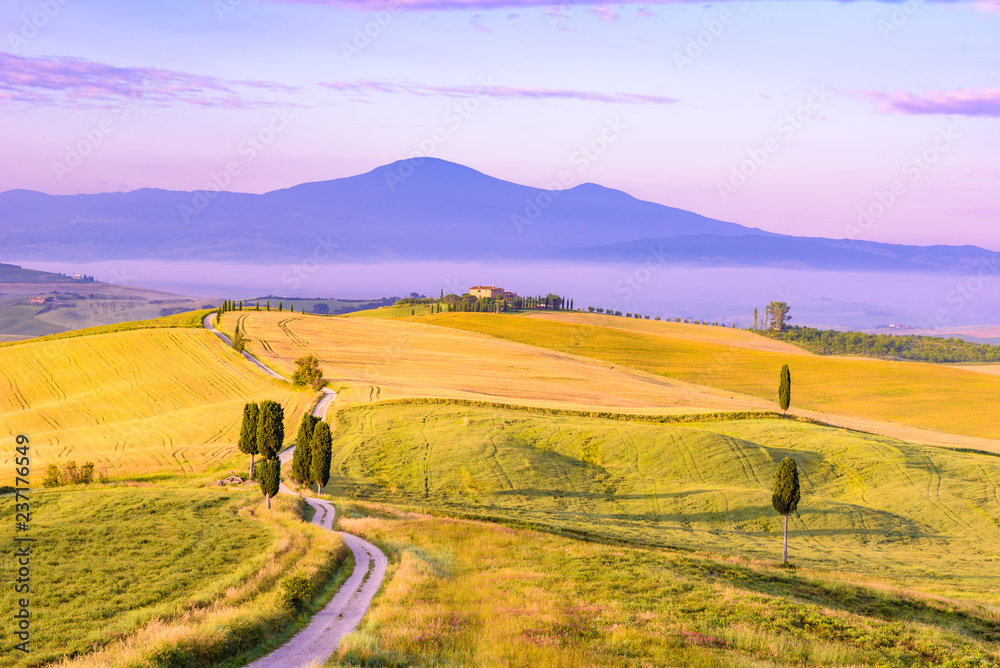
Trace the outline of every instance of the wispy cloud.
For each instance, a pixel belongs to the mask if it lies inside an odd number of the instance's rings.
[[[984,88],[980,89],[959,89],[947,91],[932,91],[922,95],[917,95],[906,92],[893,92],[887,93],[867,91],[859,92],[860,96],[880,103],[878,109],[883,112],[916,115],[958,115],[984,117],[1000,117],[1000,88]]]
[[[366,12],[384,7],[391,4],[402,9],[435,11],[433,10],[475,10],[538,7],[549,7],[560,4],[607,6],[607,0],[531,0],[394,0],[382,2],[373,2],[369,0],[260,0],[272,4],[302,4],[352,9]],[[704,4],[704,0],[627,0],[614,5],[633,5]],[[954,4],[958,2],[977,2],[991,4],[997,0],[927,0],[933,4]],[[889,4],[901,4],[907,0],[880,0]],[[721,0],[721,2],[742,2],[746,0]]]
[[[590,102],[629,104],[672,104],[680,101],[675,98],[664,96],[634,93],[585,91],[501,86],[489,86],[486,90],[488,95],[494,98],[537,101],[546,100],[574,100]],[[483,94],[484,86],[433,86],[421,84],[379,81],[363,79],[351,82],[343,82],[319,83],[323,87],[340,92],[366,95],[371,94],[408,94],[420,96],[429,96],[462,98]]]
[[[609,5],[596,5],[590,10],[600,21],[610,23],[617,23],[620,14],[617,7]]]
[[[77,108],[112,106],[124,99],[142,99],[154,104],[162,105],[174,103],[227,108],[250,108],[288,105],[257,97],[263,93],[296,93],[298,88],[274,82],[239,80],[224,80],[216,77],[147,67],[119,67],[74,57],[26,57],[0,52],[0,105],[14,104],[59,106]]]

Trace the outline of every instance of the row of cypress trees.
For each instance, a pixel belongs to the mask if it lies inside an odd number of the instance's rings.
[[[245,404],[238,448],[242,453],[250,455],[250,477],[257,480],[270,510],[270,499],[278,493],[280,485],[280,461],[277,455],[284,441],[284,413],[281,404],[271,400],[266,400],[258,404],[251,402]],[[296,446],[293,453],[292,476],[300,485],[317,484],[317,494],[329,482],[332,453],[332,437],[329,425],[318,418],[308,414],[303,416],[296,437]],[[255,455],[261,455],[262,461],[254,463]]]
[[[317,484],[317,494],[329,481],[332,456],[332,438],[329,424],[312,415],[306,413],[301,420],[295,440],[295,449],[293,453],[291,477],[302,486]]]
[[[226,299],[222,303],[217,310],[218,317],[229,312],[245,310],[243,301],[230,300]],[[258,300],[254,305],[248,305],[246,310],[261,310],[261,306]],[[270,311],[271,307],[269,299],[265,303],[265,310]],[[278,307],[277,311],[283,311],[283,301],[279,301]],[[294,313],[294,303],[290,303],[290,311]]]
[[[281,404],[271,400],[266,400],[258,404],[252,402],[245,404],[238,447],[240,451],[251,456],[249,474],[251,479],[257,479],[266,498],[267,508],[270,509],[270,499],[278,493],[280,482],[280,462],[277,457],[284,440],[284,413]],[[259,454],[263,460],[255,465],[254,458]]]

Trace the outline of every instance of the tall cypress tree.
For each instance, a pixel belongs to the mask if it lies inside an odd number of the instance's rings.
[[[267,400],[260,403],[257,436],[257,444],[258,452],[265,460],[275,457],[282,446],[284,438],[283,416],[283,407],[273,400]]]
[[[270,510],[271,506],[270,499],[279,492],[280,486],[280,460],[276,457],[271,457],[263,460],[257,464],[257,478],[261,491],[265,496],[267,509]]]
[[[310,446],[312,461],[311,460],[310,477],[317,485],[317,493],[320,493],[322,489],[329,481],[332,456],[332,439],[329,425],[325,422],[318,422],[314,428]]]
[[[788,365],[784,364],[781,369],[780,376],[778,393],[779,401],[779,405],[784,414],[790,406],[791,390],[791,384],[790,371]]]
[[[283,302],[279,301],[279,305],[278,310],[279,312],[283,311]]]
[[[270,307],[269,298],[266,303],[266,310],[269,311],[270,311]]]
[[[782,562],[785,566],[788,562],[788,516],[797,509],[797,505],[800,500],[800,489],[796,463],[791,457],[785,457],[779,464],[775,477],[772,498],[772,506],[780,514],[784,516],[784,542]]]
[[[301,485],[307,485],[312,482],[311,471],[312,462],[311,449],[311,439],[316,425],[321,420],[313,415],[305,414],[301,420],[295,440],[295,448],[293,453],[292,470],[292,477]]]
[[[259,406],[255,403],[246,403],[244,407],[243,420],[238,445],[239,450],[243,453],[251,456],[250,466],[248,475],[252,478],[254,473],[254,455],[258,454],[257,441],[257,431],[259,415]]]

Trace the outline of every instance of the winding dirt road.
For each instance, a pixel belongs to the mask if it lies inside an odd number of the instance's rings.
[[[336,650],[342,638],[356,628],[367,611],[384,578],[388,563],[387,558],[377,547],[352,534],[337,532],[354,556],[355,567],[351,575],[327,605],[313,616],[309,624],[283,645],[268,655],[249,664],[247,668],[298,668],[325,663]],[[328,501],[307,497],[304,501],[314,508],[312,523],[332,531],[336,512],[334,506]],[[313,416],[324,419],[331,403],[336,397],[336,392],[323,387],[323,396],[312,411]],[[215,334],[227,345],[231,346],[230,338],[212,326],[212,315],[207,315],[203,322],[206,329]],[[272,377],[284,379],[247,352],[242,355]],[[279,459],[284,465],[290,462],[294,452],[294,447],[279,453]],[[293,491],[281,482],[280,493],[295,495]]]

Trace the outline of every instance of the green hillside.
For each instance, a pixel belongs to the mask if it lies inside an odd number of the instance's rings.
[[[771,483],[777,462],[787,455],[796,459],[801,469],[803,502],[791,523],[791,549],[795,561],[816,569],[839,570],[931,591],[985,599],[1000,580],[994,569],[1000,558],[1000,458],[914,445],[853,432],[782,419],[711,422],[679,426],[556,415],[539,415],[513,409],[402,403],[354,407],[338,413],[333,474],[327,493],[432,508],[462,515],[496,518],[576,536],[772,560],[780,555],[781,519],[770,506]]]

